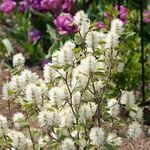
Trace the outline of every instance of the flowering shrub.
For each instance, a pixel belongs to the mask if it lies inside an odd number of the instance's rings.
[[[4,116],[0,114],[0,146],[3,148],[14,148],[20,150],[53,149],[68,150],[91,149],[91,150],[104,148],[108,149],[116,148],[121,145],[124,135],[134,139],[139,137],[142,133],[141,122],[142,124],[142,109],[137,105],[133,91],[123,91],[120,89],[117,94],[112,95],[110,91],[116,88],[114,83],[112,81],[113,76],[120,70],[119,64],[120,64],[119,40],[123,33],[123,22],[118,19],[112,20],[110,31],[104,32],[97,30],[91,25],[87,15],[82,11],[75,13],[74,22],[78,27],[78,31],[76,34],[74,39],[67,41],[65,43],[61,48],[52,55],[52,63],[48,63],[44,68],[43,74],[44,78],[40,78],[37,74],[30,71],[31,70],[24,69],[24,64],[25,60],[22,54],[15,55],[13,61],[14,70],[12,72],[11,80],[3,86],[3,99],[7,101],[11,109],[15,103],[20,106],[20,110],[14,114],[12,118],[8,119]],[[120,128],[127,132],[121,133]],[[125,112],[126,116],[123,116],[121,112]],[[125,129],[127,125],[129,129]]]

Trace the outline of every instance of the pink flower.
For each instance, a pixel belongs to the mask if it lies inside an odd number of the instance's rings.
[[[73,10],[76,0],[62,0],[62,11],[67,13],[71,13]]]
[[[100,29],[107,29],[107,27],[105,23],[101,21],[97,21],[99,22],[96,22],[96,27]]]
[[[29,40],[34,43],[36,43],[41,37],[41,32],[37,29],[32,29],[29,34]]]
[[[19,4],[18,10],[20,11],[18,12],[24,13],[26,9],[28,6],[28,5],[27,1],[21,1]]]
[[[108,19],[111,23],[112,20],[112,17],[109,13],[105,12],[104,13],[104,18]]]
[[[77,32],[77,26],[73,23],[74,19],[72,15],[68,13],[64,13],[59,16],[57,16],[57,17],[54,21],[54,23],[56,27],[59,34],[64,35],[65,34]]]
[[[128,11],[126,7],[122,5],[119,6],[117,5],[116,4],[115,9],[119,11],[119,16],[120,20],[124,23],[127,23],[127,19]]]
[[[3,0],[0,6],[0,10],[4,13],[7,13],[12,12],[16,5],[16,4],[17,3],[12,0]]]
[[[146,23],[150,23],[150,10],[145,10],[144,13],[144,20],[142,20]]]
[[[40,4],[43,10],[44,9],[48,11],[52,11],[55,15],[59,14],[59,13],[61,10],[61,0],[41,0]]]

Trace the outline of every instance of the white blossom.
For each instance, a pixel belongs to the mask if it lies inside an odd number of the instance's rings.
[[[36,80],[39,80],[39,76],[35,73],[34,73],[27,69],[25,69],[25,70],[21,72],[21,74],[19,78],[20,81],[22,81],[22,85],[25,86],[30,83],[34,83],[38,81]]]
[[[52,67],[52,65],[53,64],[49,63],[45,65],[44,68],[43,75],[44,73],[44,78],[46,83],[49,83],[54,81],[58,74]]]
[[[54,54],[53,52],[52,59],[53,63],[51,64],[55,65],[59,65],[60,63],[60,58],[61,60],[60,55],[61,52],[57,50]]]
[[[94,82],[95,90],[99,92],[100,92],[104,85],[104,84],[102,80],[98,80],[100,81]]]
[[[41,111],[38,116],[38,120],[40,127],[46,127],[54,125],[59,123],[59,113],[58,115],[57,111],[53,111],[43,110],[45,111]]]
[[[79,68],[79,70],[82,74],[89,75],[90,72],[94,72],[96,69],[97,63],[95,57],[91,55],[87,55],[86,58],[85,58],[81,60],[81,64]]]
[[[25,139],[24,150],[32,150],[33,145],[32,147],[33,144],[32,141],[28,138]]]
[[[77,91],[78,92],[73,93],[72,97],[72,101],[73,105],[79,105],[81,100],[81,92]]]
[[[88,32],[86,38],[86,40],[85,40],[87,48],[92,48],[92,50],[96,50],[94,49],[98,48],[99,44],[100,46],[100,41],[104,41],[104,39],[105,35],[103,33],[96,31],[90,31],[92,32]]]
[[[43,98],[47,98],[48,96],[48,88],[46,84],[45,84],[43,80],[40,81],[39,79],[40,84],[39,82],[39,90],[41,94],[41,95]]]
[[[123,31],[123,22],[119,19],[118,18],[113,20],[112,19],[111,26],[111,31],[118,34],[119,36]]]
[[[142,120],[143,114],[143,108],[141,108],[134,104],[131,108],[131,110],[129,114],[130,117],[135,120],[137,119],[138,120]]]
[[[79,67],[74,69],[72,75],[73,73],[73,79],[72,77],[71,85],[72,89],[73,89],[77,87],[84,88],[87,86],[88,81],[88,77],[80,72],[80,70],[84,69],[83,70],[85,69],[83,65],[82,67],[80,66],[81,67],[77,66]]]
[[[12,89],[14,90],[15,93],[18,89],[19,92],[20,88],[19,84],[20,85],[18,78],[19,80],[19,76],[15,75],[13,76],[12,77],[10,83],[9,81],[9,86],[13,88]]]
[[[22,90],[24,90],[22,89],[26,87],[25,86],[23,80],[20,79],[20,76],[16,75],[14,75],[13,77],[12,75],[11,81],[3,85],[2,93],[3,95],[3,99],[6,100],[11,100],[15,98],[18,93]]]
[[[119,39],[118,41],[119,37],[118,34],[117,34],[114,32],[109,31],[107,35],[106,36],[106,40],[105,38],[106,42],[105,47],[107,49],[113,49],[117,47],[119,43]]]
[[[19,112],[18,112],[14,114],[12,120],[13,118],[13,120],[15,127],[19,128],[19,127],[23,126],[20,124],[25,121],[25,117],[23,113]]]
[[[94,115],[97,108],[97,105],[94,103],[86,103],[88,104],[84,103],[83,106],[82,104],[79,110],[80,119],[81,121],[92,120],[93,115]]]
[[[8,100],[9,99],[10,101],[9,94],[9,84],[7,83],[5,83],[2,88],[2,97],[3,95],[2,99],[4,100]]]
[[[72,127],[73,123],[74,123],[74,119],[75,119],[74,115],[70,107],[63,107],[65,108],[61,110],[60,115],[60,127]]]
[[[74,23],[78,26],[78,30],[79,30],[82,37],[83,38],[89,30],[90,24],[90,22],[88,18],[87,14],[84,13],[84,11],[79,11],[75,14],[74,19]]]
[[[122,91],[122,94],[120,100],[121,104],[123,104],[126,105],[124,104],[131,106],[135,103],[135,97],[133,91]]]
[[[64,104],[65,100],[65,98],[69,97],[68,96],[68,92],[67,92],[66,88],[62,87],[54,87],[50,89],[49,94],[49,99],[50,99],[52,104],[55,105],[57,105],[59,107]]]
[[[42,93],[41,88],[36,85],[36,84],[31,83],[29,84],[28,84],[25,91],[26,97],[26,101],[30,103],[35,103],[37,105],[42,103]]]
[[[5,133],[8,128],[8,124],[7,119],[5,116],[1,115],[0,116],[0,137]]]
[[[103,144],[104,140],[104,132],[102,128],[97,127],[93,127],[90,132],[89,136],[91,141],[91,144],[98,146],[98,147]]]
[[[75,48],[75,44],[71,41],[67,41],[60,49],[60,51],[55,53],[54,54],[52,58],[54,64],[57,65],[61,65],[72,64],[74,59],[74,54],[73,49]]]
[[[113,117],[117,117],[119,113],[119,106],[118,101],[114,98],[110,99],[108,101],[108,106],[109,110],[108,113]]]
[[[23,66],[25,62],[25,58],[23,57],[22,53],[19,53],[13,56],[13,65],[14,67],[19,65],[22,66]]]
[[[128,130],[128,136],[134,139],[139,138],[143,132],[141,126],[138,122],[131,122],[133,123],[129,125]]]
[[[32,150],[31,145],[32,147],[32,143],[31,140],[27,139],[23,133],[21,132],[20,132],[13,130],[9,130],[8,135],[7,133],[8,137],[13,141],[11,143],[13,147],[19,150],[26,150],[28,148],[30,150]]]
[[[50,139],[49,139],[48,135],[46,135],[41,137],[40,137],[38,141],[38,144],[40,148],[44,148],[42,147],[46,146]]]
[[[5,83],[3,86],[2,91],[2,99],[5,100],[12,100],[15,96],[15,94],[13,86],[12,87],[9,83]]]
[[[18,92],[24,90],[25,87],[28,83],[26,78],[23,73],[22,71],[21,75],[16,75],[12,76],[11,81],[9,83],[9,88],[10,86],[13,90],[13,91],[17,93]],[[31,75],[30,77],[32,77]],[[33,83],[33,80],[32,81]]]
[[[60,150],[76,150],[76,148],[74,144],[74,141],[70,138],[65,138],[65,139],[62,143],[60,147]]]
[[[111,144],[116,146],[120,146],[122,143],[122,139],[119,137],[114,133],[110,133],[107,138],[107,142]]]

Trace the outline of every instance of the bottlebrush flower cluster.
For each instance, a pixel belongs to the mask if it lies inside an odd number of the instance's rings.
[[[87,15],[82,11],[78,11],[75,16],[75,23],[78,27],[78,31],[75,36],[75,39],[67,41],[61,48],[52,55],[52,63],[48,63],[44,68],[43,74],[44,78],[40,78],[37,74],[23,68],[24,64],[24,59],[21,54],[15,55],[13,63],[15,68],[11,80],[3,86],[3,99],[7,101],[11,109],[16,102],[21,108],[12,117],[12,119],[8,119],[4,116],[0,114],[0,139],[4,142],[0,142],[0,146],[3,148],[14,148],[20,150],[30,149],[33,150],[40,149],[44,150],[49,149],[70,150],[99,149],[109,146],[117,147],[121,145],[122,141],[122,134],[118,128],[125,129],[124,134],[130,138],[138,138],[142,133],[141,125],[142,121],[142,108],[138,107],[133,92],[131,91],[121,91],[115,96],[109,94],[111,89],[115,87],[112,82],[112,76],[120,70],[119,63],[120,58],[119,45],[119,39],[123,32],[123,23],[118,19],[113,20],[112,22],[110,31],[104,32],[95,29],[91,25]],[[129,115],[125,116],[121,115],[123,110]],[[126,126],[130,125],[129,127],[126,135]]]

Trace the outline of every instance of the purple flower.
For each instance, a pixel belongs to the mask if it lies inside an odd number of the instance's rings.
[[[111,23],[112,20],[112,17],[109,13],[105,12],[104,13],[104,18],[108,19]]]
[[[51,11],[56,15],[60,13],[61,9],[61,0],[41,0],[40,4],[42,8],[46,10],[47,11],[51,10],[49,11]]]
[[[73,23],[74,19],[72,15],[68,13],[64,13],[59,16],[57,16],[57,17],[54,21],[54,23],[56,27],[59,34],[64,35],[65,34],[77,32],[77,26]]]
[[[40,62],[40,67],[43,69],[45,65],[51,62],[49,59],[45,59]]]
[[[71,13],[73,10],[75,3],[76,0],[62,0],[62,11],[67,13]]]
[[[107,29],[106,23],[105,25],[104,22],[100,21],[98,22],[96,22],[96,27],[100,29]]]
[[[119,15],[120,21],[121,19],[123,23],[127,23],[127,18],[128,12],[126,7],[122,5],[120,6],[116,5],[115,8],[115,9],[119,11]]]
[[[3,0],[0,6],[0,10],[4,13],[7,13],[12,12],[16,5],[16,4],[17,3],[12,0]]]
[[[150,23],[150,10],[145,10],[144,13],[144,20],[142,20],[146,23]]]
[[[40,12],[46,11],[45,10],[41,5],[41,0],[32,0],[34,1],[31,0],[30,5],[29,4],[30,8],[32,8]]]
[[[27,1],[21,1],[19,4],[18,10],[20,11],[18,12],[24,13],[26,8],[28,7],[28,5]]]
[[[34,43],[36,43],[41,37],[41,32],[37,29],[32,29],[29,34],[29,40]]]

